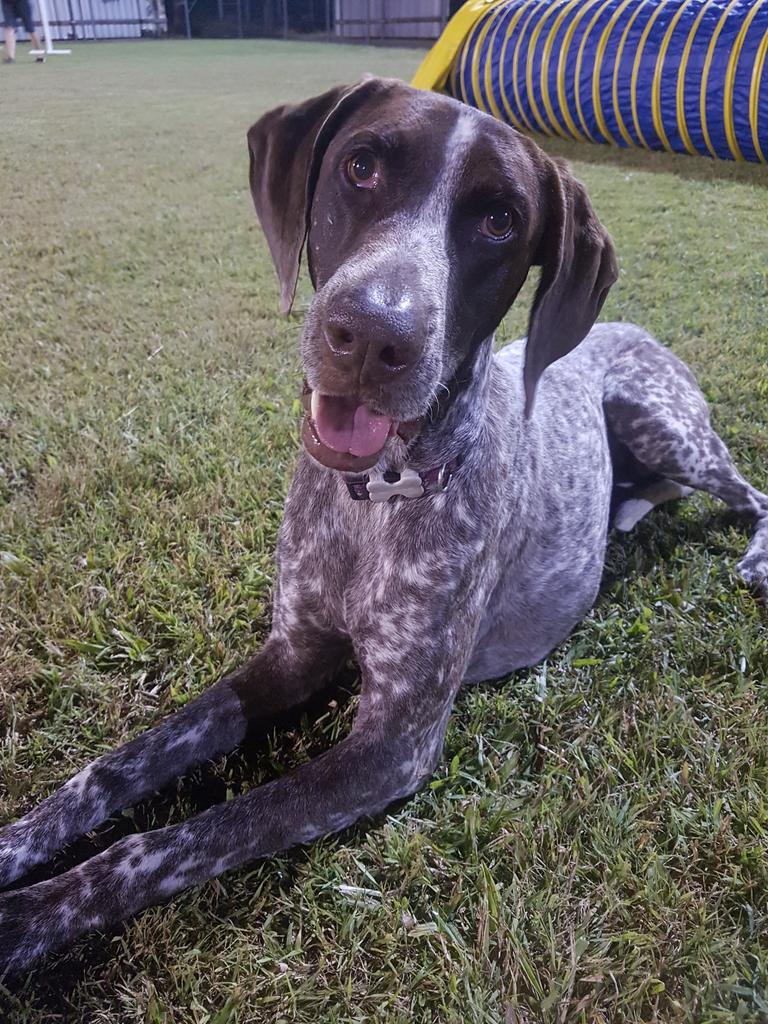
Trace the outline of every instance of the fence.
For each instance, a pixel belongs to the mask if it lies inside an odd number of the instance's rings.
[[[427,44],[437,39],[451,15],[463,0],[180,0],[183,24],[178,24],[180,15],[176,12],[177,30],[189,35],[214,36],[278,36],[294,38],[309,34],[317,38],[339,41],[382,43],[422,42]]]
[[[379,43],[431,42],[439,36],[451,14],[460,6],[462,0],[48,0],[51,35],[54,40],[94,40],[178,35],[190,37],[274,37],[295,38],[310,36],[336,41]]]
[[[335,0],[335,34],[337,38],[364,40],[368,42],[380,42],[410,40],[433,41],[439,36],[448,20],[450,11],[449,0]]]
[[[167,33],[166,15],[162,0],[47,0],[50,31],[52,39],[59,41],[68,40],[90,40],[159,37]],[[24,39],[25,33],[19,28],[19,36]],[[33,0],[33,15],[38,13]]]

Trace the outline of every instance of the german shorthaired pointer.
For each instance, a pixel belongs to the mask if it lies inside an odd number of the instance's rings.
[[[332,749],[290,773],[177,826],[130,836],[62,875],[0,895],[0,970],[18,970],[90,929],[103,928],[247,861],[338,831],[420,788],[436,764],[459,684],[503,676],[546,657],[590,608],[599,589],[611,507],[618,527],[627,531],[654,505],[697,488],[714,494],[755,523],[753,539],[738,569],[751,586],[768,593],[768,498],[743,480],[710,423],[705,401],[688,369],[641,328],[623,323],[592,325],[617,274],[613,247],[579,183],[528,139],[497,121],[446,97],[413,90],[395,81],[370,79],[264,115],[249,132],[252,192],[280,280],[283,311],[291,307],[304,242],[315,291],[301,345],[306,378],[303,444],[280,531],[272,629],[264,646],[249,662],[151,730],[93,762],[22,819],[0,830],[0,884],[6,886],[106,817],[163,787],[185,770],[240,745],[247,730],[307,701],[354,651],[363,681],[352,732]],[[542,267],[527,338],[493,354],[493,334],[533,266]]]

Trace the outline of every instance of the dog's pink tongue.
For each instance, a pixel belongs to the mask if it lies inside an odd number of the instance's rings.
[[[314,423],[317,434],[321,442],[329,448],[340,453],[349,453],[355,456],[371,456],[383,448],[389,434],[392,422],[389,417],[377,415],[365,406],[352,399],[317,394],[313,405]]]

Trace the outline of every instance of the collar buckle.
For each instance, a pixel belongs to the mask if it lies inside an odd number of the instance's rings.
[[[442,492],[446,491],[453,476],[453,472],[448,463],[444,463],[439,467],[435,484],[436,492]]]

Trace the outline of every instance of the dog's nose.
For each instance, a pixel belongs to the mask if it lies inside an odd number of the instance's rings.
[[[324,335],[330,355],[339,369],[359,376],[362,383],[384,383],[404,373],[414,365],[422,351],[424,340],[429,328],[421,308],[408,291],[393,295],[373,286],[336,299],[324,318]]]

